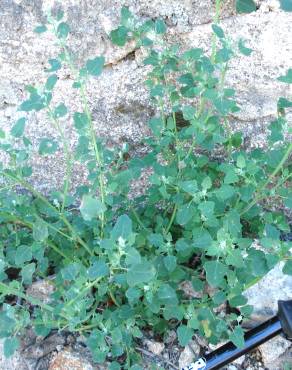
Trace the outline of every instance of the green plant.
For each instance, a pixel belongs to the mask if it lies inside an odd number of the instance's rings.
[[[103,362],[111,352],[111,369],[128,368],[139,361],[134,342],[143,336],[142,330],[149,327],[162,335],[168,327],[176,328],[180,345],[185,346],[196,332],[206,337],[211,344],[229,338],[239,347],[243,341],[243,330],[239,324],[253,312],[242,292],[258,281],[281,260],[285,261],[283,272],[292,274],[291,243],[281,239],[281,234],[289,232],[289,226],[283,212],[273,210],[266,201],[274,201],[291,208],[292,195],[289,185],[292,164],[288,162],[292,147],[285,139],[288,129],[284,110],[292,105],[291,101],[280,97],[278,104],[278,117],[270,124],[269,149],[243,150],[242,133],[230,131],[229,114],[239,110],[234,97],[235,91],[224,86],[229,60],[239,52],[248,55],[252,52],[241,39],[236,48],[218,24],[221,2],[217,0],[212,53],[210,57],[201,49],[191,49],[181,53],[179,46],[168,46],[163,39],[167,28],[162,20],[140,22],[126,8],[122,8],[121,25],[111,33],[111,40],[121,47],[131,40],[148,52],[144,62],[150,69],[146,83],[158,114],[148,122],[153,134],[143,140],[149,151],[144,157],[127,158],[128,147],[109,149],[104,141],[96,136],[86,96],[86,85],[90,77],[100,77],[105,61],[103,56],[88,60],[81,69],[77,68],[65,41],[70,30],[61,13],[48,16],[48,23],[34,29],[38,34],[49,30],[54,33],[61,49],[57,59],[49,59],[48,78],[42,87],[27,86],[29,97],[18,107],[25,115],[14,124],[9,135],[0,130],[1,146],[8,160],[1,164],[0,173],[4,184],[0,193],[0,233],[1,237],[0,290],[3,309],[0,314],[0,336],[6,338],[4,346],[6,355],[11,355],[19,344],[18,334],[30,324],[38,335],[45,336],[55,329],[85,334],[95,362]],[[50,156],[60,149],[65,154],[66,170],[63,188],[45,197],[28,182],[33,170],[28,160],[34,148],[25,133],[26,112],[45,110],[60,139],[44,138],[39,142],[39,155]],[[83,106],[81,112],[72,112],[62,102],[56,106],[51,103],[58,72],[64,65],[69,67],[75,79],[72,88],[79,90]],[[28,294],[27,289],[35,280],[50,277],[55,290],[47,303]],[[86,165],[88,172],[87,184],[77,188],[75,194],[69,193],[73,165],[78,161]],[[131,183],[147,168],[152,170],[148,187],[141,196],[129,197]],[[67,141],[60,119],[71,116],[79,138],[73,153]],[[189,281],[199,298],[188,297],[184,293],[181,282]],[[279,80],[291,84],[291,69]],[[259,240],[261,249],[253,244],[254,238]],[[230,307],[222,314],[223,305]]]

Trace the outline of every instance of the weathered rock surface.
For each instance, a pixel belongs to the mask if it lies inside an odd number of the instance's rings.
[[[198,359],[200,350],[200,347],[196,341],[191,341],[184,349],[181,354],[179,358],[179,367],[180,369],[189,365]]]
[[[214,14],[214,0],[66,0],[62,1],[40,0],[0,0],[0,127],[8,131],[17,118],[23,115],[17,111],[17,106],[26,97],[24,85],[44,83],[46,76],[44,69],[48,59],[55,57],[59,51],[51,35],[47,33],[39,37],[32,32],[35,26],[43,21],[46,9],[63,7],[72,31],[68,42],[80,67],[86,59],[105,54],[107,67],[100,78],[92,80],[88,87],[89,104],[93,114],[96,132],[108,138],[113,145],[128,142],[134,146],[148,133],[146,122],[154,113],[154,109],[149,102],[148,93],[143,83],[147,71],[141,64],[141,53],[135,50],[131,44],[121,49],[114,47],[109,40],[108,33],[118,24],[119,12],[122,5],[128,5],[133,13],[142,18],[155,18],[162,17],[170,28],[168,37],[171,42],[182,43],[182,48],[199,46],[209,51],[211,32],[210,22]],[[241,111],[230,118],[235,129],[243,129],[245,136],[250,138],[250,146],[263,145],[267,125],[275,114],[278,96],[290,96],[292,90],[275,79],[292,66],[292,14],[280,12],[278,0],[258,0],[259,11],[248,15],[235,16],[233,0],[226,0],[223,5],[222,26],[234,44],[241,38],[247,39],[246,44],[255,51],[248,57],[240,57],[230,63],[230,70],[227,75],[227,84],[235,88]],[[292,278],[283,276],[278,266],[261,282],[247,291],[248,302],[255,306],[255,313],[259,319],[272,315],[277,311],[277,299],[287,299],[292,297]],[[33,158],[35,172],[32,180],[41,192],[62,185],[64,171],[62,152],[55,159],[41,158],[36,151]],[[80,109],[80,100],[75,90],[71,89],[73,77],[68,69],[58,73],[59,80],[54,97],[54,103],[64,102],[72,112]],[[266,367],[271,370],[279,369],[291,352],[286,341],[278,338],[261,347],[263,359]],[[55,131],[48,121],[46,115],[42,113],[30,115],[27,132],[36,149],[41,136],[55,136]],[[81,364],[78,355],[63,350],[50,362],[51,370],[68,368],[75,369],[74,365],[90,369],[90,363]],[[4,359],[2,342],[0,342],[0,370],[29,369],[29,363],[18,353],[10,359]],[[62,122],[72,146],[76,141],[71,118],[65,117]],[[84,181],[86,174],[82,166],[75,166],[73,178],[76,184]],[[189,347],[184,353],[190,357],[194,357]]]
[[[267,368],[272,369],[274,365],[280,356],[284,354],[289,349],[291,355],[292,348],[291,347],[291,342],[289,342],[283,338],[279,337],[278,337],[271,340],[269,341],[260,346],[259,349],[262,355],[262,359],[264,364]]]
[[[98,367],[94,367],[87,361],[83,358],[79,356],[75,353],[69,350],[65,349],[54,356],[51,361],[49,365],[48,370],[91,370],[98,369]]]
[[[133,44],[121,49],[112,46],[107,34],[118,24],[119,13],[121,5],[128,5],[133,13],[140,17],[147,18],[162,17],[170,27],[168,39],[173,42],[180,42],[184,48],[198,45],[209,51],[211,29],[210,22],[212,18],[214,6],[213,1],[170,0],[137,1],[99,0],[86,1],[76,0],[66,0],[61,3],[71,27],[72,31],[68,41],[79,65],[89,58],[102,54],[106,56],[107,67],[100,78],[92,79],[88,87],[88,95],[97,133],[110,139],[113,145],[125,142],[135,145],[148,131],[146,121],[154,113],[154,109],[149,102],[148,93],[143,83],[147,71],[141,64],[141,56],[139,51],[133,51]],[[234,1],[224,1],[222,26],[232,41],[236,42],[241,38],[247,39],[247,43],[254,51],[250,57],[240,57],[230,63],[230,70],[227,76],[227,83],[237,89],[237,97],[242,110],[230,120],[234,129],[243,129],[246,136],[250,137],[251,146],[262,145],[267,125],[276,112],[277,100],[279,96],[287,96],[291,91],[283,84],[274,80],[292,65],[292,40],[288,36],[292,30],[292,14],[280,12],[274,0],[258,1],[259,10],[253,14],[236,16],[234,12]],[[21,1],[3,0],[0,5],[1,28],[0,45],[0,124],[8,130],[20,115],[16,107],[25,97],[24,85],[44,83],[46,77],[44,70],[48,59],[55,57],[59,52],[51,35],[47,32],[39,37],[33,32],[35,25],[41,23],[49,7],[58,8],[60,3],[47,0]],[[36,151],[33,160],[35,169],[32,181],[43,191],[60,186],[63,180],[64,168],[61,152],[55,159],[40,158]],[[80,108],[80,100],[75,90],[71,89],[72,77],[70,70],[59,72],[59,79],[53,100],[55,103],[64,102],[70,109],[71,113]],[[27,133],[32,139],[33,144],[37,147],[40,137],[57,135],[44,114],[30,115],[30,122],[27,128]],[[76,142],[71,117],[61,120],[72,145]],[[74,183],[81,183],[86,175],[82,166],[74,168]]]
[[[278,310],[277,305],[278,300],[286,300],[291,299],[292,295],[292,277],[288,275],[283,275],[282,270],[283,265],[281,263],[268,273],[261,281],[250,288],[244,293],[248,300],[249,304],[253,305],[254,308],[253,319],[259,321],[264,320],[276,314]]]
[[[16,370],[14,369],[21,370],[30,370],[30,366],[26,363],[22,357],[19,352],[17,352],[11,357],[9,359],[5,358],[3,346],[4,342],[3,340],[0,340],[0,370]]]

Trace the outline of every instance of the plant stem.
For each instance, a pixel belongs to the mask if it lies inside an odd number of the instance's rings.
[[[69,148],[68,142],[64,134],[63,130],[62,130],[58,121],[55,117],[50,107],[48,107],[49,112],[49,116],[55,127],[59,133],[61,137],[65,153],[66,169],[65,180],[64,185],[63,196],[63,200],[61,210],[62,214],[64,211],[66,203],[66,199],[68,194],[71,175],[72,167],[71,156]]]
[[[0,282],[0,289],[4,294],[17,296],[23,299],[24,299],[34,305],[36,305],[50,312],[51,312],[55,311],[53,307],[49,305],[44,303],[36,298],[29,296],[21,291],[17,289],[13,288],[9,286],[4,283]]]
[[[213,22],[216,24],[218,24],[220,20],[221,4],[221,0],[216,0],[215,9],[215,16]],[[216,49],[216,36],[214,33],[212,36],[212,49],[211,60],[214,64],[215,61]]]
[[[174,221],[178,207],[177,204],[175,204],[170,220],[168,225],[165,231],[165,235],[167,235]]]
[[[12,179],[21,185],[28,190],[35,196],[39,199],[43,201],[49,208],[53,210],[64,223],[70,231],[74,239],[75,237],[79,244],[81,244],[92,257],[93,253],[85,242],[79,237],[74,228],[70,223],[64,214],[59,212],[46,198],[45,196],[44,196],[36,190],[29,183],[22,179],[20,179],[6,172],[3,172],[3,175],[8,178]]]
[[[80,81],[80,93],[84,111],[86,115],[89,122],[90,128],[90,135],[97,163],[99,167],[100,174],[99,175],[99,181],[101,201],[105,207],[105,196],[104,181],[104,177],[102,173],[102,163],[100,154],[97,145],[93,124],[92,117],[89,109],[87,100],[85,92],[85,86],[84,82],[79,80],[78,73],[71,59],[70,53],[68,51],[66,45],[63,40],[58,39],[61,47],[64,49],[65,58],[76,80]],[[103,211],[101,217],[101,237],[103,237],[103,232],[105,224],[105,215]]]
[[[84,107],[84,110],[88,120],[89,121],[90,129],[91,140],[93,145],[96,161],[99,167],[99,181],[100,191],[101,201],[104,206],[105,206],[105,198],[104,177],[102,171],[102,162],[100,154],[97,145],[94,129],[92,118],[88,105],[83,84],[82,84],[80,88],[81,95]],[[103,237],[103,233],[105,224],[105,215],[104,210],[101,215],[101,237]]]
[[[266,198],[266,196],[261,195],[262,192],[272,180],[281,170],[282,168],[289,156],[292,151],[292,143],[290,143],[286,152],[276,168],[268,178],[264,184],[258,189],[257,189],[256,193],[258,194],[252,202],[242,211],[240,215],[242,215],[252,208],[258,201]]]
[[[66,303],[64,308],[71,306],[72,304],[83,297],[87,292],[89,290],[101,280],[101,277],[99,277],[92,282],[87,285],[77,296],[68,302]]]
[[[130,208],[139,225],[145,230],[147,231],[147,229],[141,220],[138,214],[134,208],[135,207],[130,206]]]

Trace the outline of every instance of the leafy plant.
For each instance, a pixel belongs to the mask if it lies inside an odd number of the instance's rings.
[[[218,23],[221,3],[217,1],[211,57],[198,47],[182,52],[179,47],[165,43],[166,26],[162,20],[141,22],[126,8],[122,8],[121,25],[110,34],[113,43],[122,47],[131,39],[148,54],[143,63],[149,68],[146,84],[158,113],[148,123],[153,134],[142,141],[149,151],[142,157],[129,157],[127,145],[113,149],[108,148],[105,141],[96,135],[86,96],[87,83],[92,78],[100,78],[105,61],[102,56],[90,59],[79,70],[66,44],[70,30],[61,13],[48,16],[47,24],[36,27],[36,33],[53,32],[62,52],[57,57],[48,61],[48,77],[42,87],[27,86],[28,98],[18,107],[23,116],[13,126],[9,134],[0,130],[1,147],[7,159],[0,168],[3,184],[0,194],[0,232],[1,236],[0,289],[3,308],[0,314],[0,336],[5,339],[5,354],[10,356],[19,345],[18,334],[31,325],[39,336],[45,336],[55,329],[85,334],[95,362],[104,362],[109,354],[114,361],[110,368],[130,367],[140,359],[134,345],[143,335],[143,329],[149,328],[162,335],[168,327],[176,329],[180,346],[186,346],[196,331],[213,343],[230,338],[238,347],[243,345],[243,331],[239,324],[253,312],[242,292],[258,281],[280,261],[285,261],[283,272],[291,274],[291,243],[281,236],[291,230],[283,212],[268,205],[275,203],[290,208],[292,204],[290,155],[292,144],[286,141],[288,125],[284,112],[292,103],[281,97],[278,104],[278,117],[271,123],[268,149],[244,150],[242,133],[230,131],[229,114],[239,110],[233,89],[224,86],[229,61],[239,53],[247,56],[253,51],[246,47],[242,39],[234,46]],[[51,156],[60,150],[65,157],[66,169],[63,187],[45,196],[33,187],[29,179],[33,172],[30,159],[35,149],[26,133],[27,115],[44,109],[59,138],[46,137],[41,139],[37,150],[40,156]],[[52,96],[58,85],[58,71],[65,66],[70,68],[75,80],[71,87],[79,91],[83,107],[81,112],[74,112],[62,102],[52,104]],[[28,288],[35,280],[49,278],[54,290],[47,303],[28,294]],[[87,183],[70,192],[73,165],[79,161],[88,169]],[[149,185],[141,195],[129,197],[131,185],[146,169],[150,169]],[[61,121],[70,117],[79,139],[75,149],[70,148]],[[182,286],[186,280],[190,282],[199,299],[186,296]],[[286,75],[278,79],[284,83],[291,83],[289,70]],[[261,247],[253,243],[256,238]]]

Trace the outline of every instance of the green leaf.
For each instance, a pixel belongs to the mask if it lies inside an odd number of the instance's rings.
[[[187,193],[192,194],[190,195],[194,195],[196,194],[198,190],[197,181],[195,180],[190,180],[186,181],[183,181],[179,183],[180,188]]]
[[[63,10],[59,10],[57,14],[56,15],[56,19],[58,22],[62,20],[64,16],[64,11]]]
[[[225,47],[222,47],[224,48],[218,50],[215,56],[215,62],[218,63],[224,63],[228,62],[231,58],[233,54],[232,50],[229,49]],[[218,109],[217,105],[216,108]]]
[[[291,84],[292,82],[292,70],[291,68],[287,71],[286,75],[278,77],[278,80],[282,82]]]
[[[99,198],[94,197],[90,195],[84,195],[81,202],[80,209],[79,207],[82,216],[85,221],[91,221],[91,220],[96,218],[101,215],[105,212],[106,208],[103,204]]]
[[[0,139],[4,139],[6,136],[5,131],[0,128]]]
[[[4,342],[4,348],[3,346],[4,352],[4,356],[7,358],[12,356],[19,347],[20,346],[20,342],[18,338],[16,337],[12,337],[10,338],[6,338]]]
[[[224,201],[232,197],[235,193],[234,187],[226,184],[223,184],[219,189],[215,191],[216,197],[221,200]]]
[[[178,303],[178,299],[175,290],[168,284],[162,284],[159,288],[157,292],[157,296],[161,304],[163,304],[167,306],[172,305],[177,305]]]
[[[54,113],[54,117],[56,118],[60,118],[65,116],[68,112],[67,107],[62,103],[61,103],[55,108]]]
[[[137,288],[131,287],[133,288],[129,288],[126,292],[126,296],[131,304],[137,302],[141,295],[142,293],[140,292],[142,291]]]
[[[285,98],[281,97],[280,97],[277,104],[278,110],[292,107],[292,101],[289,100]]]
[[[38,242],[42,242],[45,241],[48,237],[48,227],[46,223],[42,220],[38,218],[34,223],[33,226],[33,236],[34,240]]]
[[[128,265],[128,266],[141,263],[141,256],[139,252],[134,248],[128,248],[126,252],[126,256],[125,261],[126,265]]]
[[[130,27],[134,25],[133,23],[134,21],[134,17],[132,13],[130,11],[128,7],[124,6],[123,6],[121,10],[121,24],[126,27]]]
[[[283,271],[284,274],[288,275],[292,275],[292,260],[287,260],[285,264],[282,271]]]
[[[39,146],[39,154],[42,155],[52,154],[56,152],[58,149],[58,143],[55,141],[51,139],[45,138],[46,139],[42,139]]]
[[[158,34],[163,34],[165,33],[167,29],[165,24],[163,20],[159,19],[158,18],[155,22],[155,32]]]
[[[237,158],[237,162],[236,163],[237,167],[242,169],[242,168],[246,167],[246,163],[245,159],[243,155],[239,155]]]
[[[104,66],[105,60],[105,58],[101,56],[102,57],[97,57],[93,59],[89,59],[86,63],[86,68],[88,73],[93,76],[99,76],[102,72]]]
[[[35,110],[38,111],[44,108],[45,107],[45,103],[44,98],[39,95],[36,93],[32,93],[29,99],[25,101],[22,103],[21,104],[19,108],[20,111],[26,111],[26,112]]]
[[[156,271],[154,267],[150,262],[146,261],[142,262],[144,263],[134,265],[128,270],[127,275],[127,281],[130,287],[140,284],[148,283],[149,282],[155,277]]]
[[[192,106],[188,106],[190,105],[186,106],[183,106],[182,110],[183,116],[184,119],[186,120],[190,120],[194,119],[196,113],[196,109]]]
[[[204,178],[201,185],[204,190],[207,190],[211,188],[212,186],[212,181],[210,177],[208,176]]]
[[[177,264],[177,260],[175,256],[166,256],[163,258],[163,262],[165,266],[168,271],[169,272],[173,272],[175,269]]]
[[[109,269],[107,265],[103,260],[98,260],[100,261],[94,261],[92,265],[89,268],[87,272],[89,279],[94,280],[98,278],[104,277],[108,275],[109,273]]]
[[[22,245],[17,248],[15,256],[15,264],[18,265],[22,265],[26,262],[31,260],[32,258],[32,251],[30,246],[24,245]]]
[[[112,42],[116,45],[121,46],[121,47],[125,45],[127,41],[129,29],[123,26],[121,26],[116,29],[112,31],[111,30],[110,37]]]
[[[213,24],[212,27],[213,31],[216,35],[219,39],[220,37],[220,39],[225,37],[223,29],[219,26],[215,24]]]
[[[78,263],[71,263],[71,264],[66,266],[66,267],[61,270],[61,274],[64,280],[71,281],[75,280],[77,277],[80,271],[80,264]]]
[[[240,216],[238,212],[234,209],[231,209],[225,216],[223,220],[224,220],[224,224],[226,228],[233,237],[237,237],[241,234],[242,226],[240,220]]]
[[[68,24],[64,22],[62,22],[58,25],[57,30],[57,36],[59,39],[63,39],[67,38],[68,35],[70,31],[70,28]]]
[[[194,237],[193,244],[196,248],[202,248],[208,249],[208,247],[212,244],[213,240],[210,234],[207,230],[201,229],[199,231],[194,233]]]
[[[248,253],[248,259],[250,263],[251,269],[251,273],[252,273],[256,276],[264,276],[269,270],[265,256],[265,253],[259,250],[254,249],[250,249]]]
[[[204,268],[206,272],[206,277],[208,282],[211,286],[216,287],[220,286],[224,281],[224,278],[228,270],[227,266],[218,261],[208,261],[204,263]]]
[[[179,208],[177,212],[176,219],[177,223],[183,226],[187,224],[192,218],[194,214],[194,208],[188,204],[185,204]]]
[[[35,33],[39,34],[43,33],[47,31],[47,27],[44,25],[39,25],[41,26],[37,26],[34,30]]]
[[[234,297],[233,296],[230,300],[229,298],[229,302],[232,308],[233,307],[244,306],[247,302],[248,301],[247,298],[242,295],[238,295]]]
[[[224,179],[224,183],[227,184],[231,184],[236,183],[239,179],[238,175],[236,173],[234,168],[231,168],[227,170],[226,175]]]
[[[280,0],[281,9],[288,12],[292,12],[292,0]]]
[[[164,124],[162,119],[160,118],[153,118],[148,122],[149,126],[151,129],[154,135],[154,136],[158,137],[162,135],[161,134],[164,128]]]
[[[35,263],[31,263],[24,266],[21,271],[22,280],[24,284],[31,284],[32,282],[32,278],[33,274],[35,271]]]
[[[226,263],[229,265],[231,265],[238,268],[243,268],[244,266],[244,262],[240,249],[234,249],[227,257],[226,259]]]
[[[180,325],[178,329],[177,328],[177,332],[179,343],[180,345],[184,347],[190,342],[194,333],[194,330],[190,328],[185,325]]]
[[[23,135],[25,127],[26,120],[27,119],[23,117],[19,119],[18,119],[11,129],[10,131],[11,135],[17,138],[21,137]]]
[[[252,0],[236,0],[236,11],[239,13],[249,13],[255,11],[256,11],[256,5],[254,1]]]
[[[47,73],[54,72],[60,69],[61,69],[61,62],[59,60],[55,59],[49,59],[48,62],[49,63],[51,67],[49,69],[45,69],[45,70]]]
[[[13,318],[9,316],[8,310],[3,310],[3,308],[1,308],[0,315],[0,332],[3,333],[8,336],[9,335],[14,331],[17,326],[17,322]]]
[[[234,344],[237,348],[244,348],[245,343],[244,338],[244,333],[243,329],[239,326],[237,326],[233,329],[235,330],[230,334],[229,338]]]
[[[187,51],[182,55],[182,59],[187,60],[195,60],[200,59],[200,58],[203,54],[204,53],[203,49],[199,48],[193,48]]]
[[[84,128],[88,126],[89,122],[87,115],[85,113],[75,112],[73,117],[74,123],[75,128],[79,130]]]
[[[45,89],[48,91],[52,91],[54,87],[58,80],[58,78],[56,74],[52,74],[54,75],[50,75],[47,80],[45,85]]]
[[[132,233],[132,220],[125,214],[123,215],[121,215],[117,220],[113,229],[111,233],[112,238],[116,240],[121,237],[122,238],[125,240],[127,240],[130,236]]]
[[[238,45],[239,50],[243,55],[247,56],[251,55],[251,54],[253,50],[249,48],[247,48],[244,44],[244,40],[242,39],[240,39]]]
[[[212,201],[207,201],[200,203],[198,206],[198,208],[201,212],[203,216],[207,219],[211,217],[214,213],[214,211],[215,203]]]

